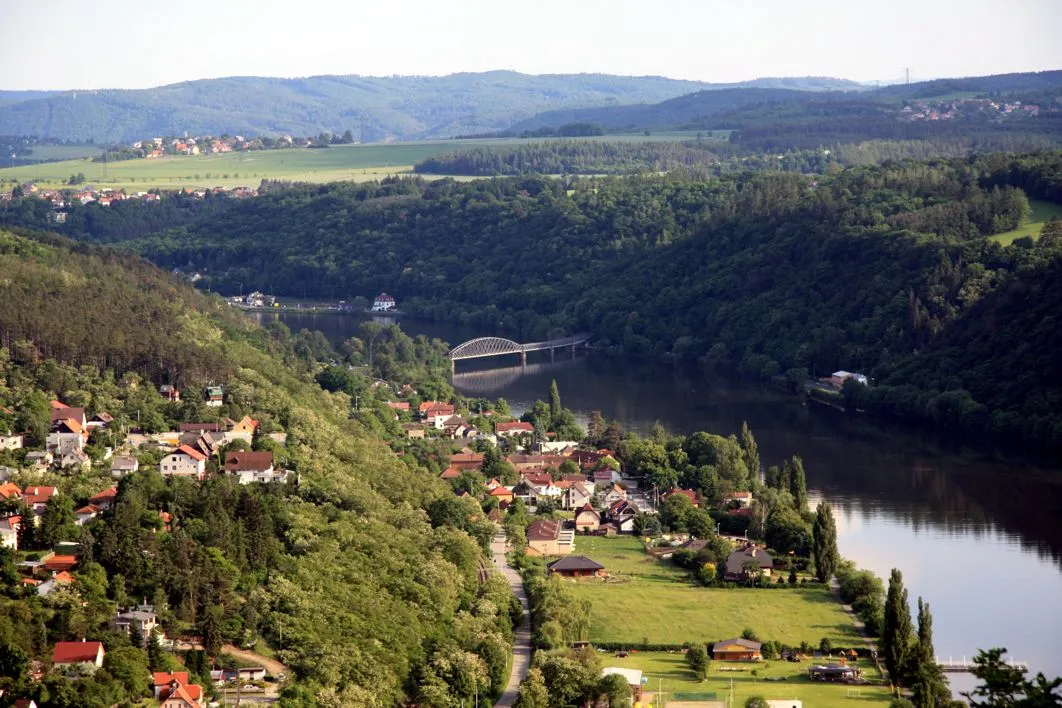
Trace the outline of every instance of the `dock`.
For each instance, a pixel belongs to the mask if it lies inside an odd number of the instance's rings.
[[[956,661],[949,658],[948,661],[940,661],[939,658],[937,663],[943,673],[971,673],[978,666],[972,661],[968,661],[965,656],[960,661]],[[1022,662],[1012,661],[1008,661],[1007,665],[1024,673],[1028,672],[1028,665]]]

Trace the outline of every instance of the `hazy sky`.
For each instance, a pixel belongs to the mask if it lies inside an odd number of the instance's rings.
[[[724,81],[770,76],[826,75],[863,80],[898,80],[908,66],[914,79],[1062,68],[1062,0],[663,0],[374,0],[255,1],[223,0],[150,3],[125,0],[23,2],[0,0],[0,89],[141,88],[192,79],[234,75],[303,76],[322,74],[430,74],[507,69],[531,73],[598,72]]]

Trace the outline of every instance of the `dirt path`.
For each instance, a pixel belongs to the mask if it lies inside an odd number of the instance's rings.
[[[530,641],[530,619],[528,603],[522,579],[518,573],[508,565],[505,556],[507,546],[505,536],[495,536],[491,547],[494,566],[507,580],[522,605],[524,610],[521,622],[514,634],[513,659],[510,676],[506,689],[494,706],[505,707],[515,705],[520,684],[526,676],[529,667],[531,654]]]
[[[276,677],[282,674],[287,674],[288,670],[286,666],[277,661],[248,650],[244,650],[230,644],[223,645],[222,651],[250,664],[259,665],[265,668],[269,674]]]

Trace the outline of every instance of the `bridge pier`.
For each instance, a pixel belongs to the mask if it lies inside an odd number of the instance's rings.
[[[521,358],[521,366],[525,366],[526,368],[527,362],[527,353],[526,351],[522,351],[520,352]]]

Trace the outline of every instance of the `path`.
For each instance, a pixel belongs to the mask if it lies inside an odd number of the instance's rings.
[[[514,633],[513,660],[509,679],[506,689],[495,705],[497,707],[515,706],[518,695],[519,686],[526,676],[529,667],[531,654],[530,643],[530,618],[527,598],[521,576],[508,565],[505,555],[507,548],[506,538],[502,535],[494,537],[491,547],[494,566],[508,581],[514,593],[521,603],[524,609],[520,625]]]
[[[278,661],[266,657],[249,650],[244,650],[230,644],[225,644],[222,649],[223,653],[232,655],[248,664],[261,666],[265,668],[269,674],[276,677],[282,674],[287,674],[288,668]]]

